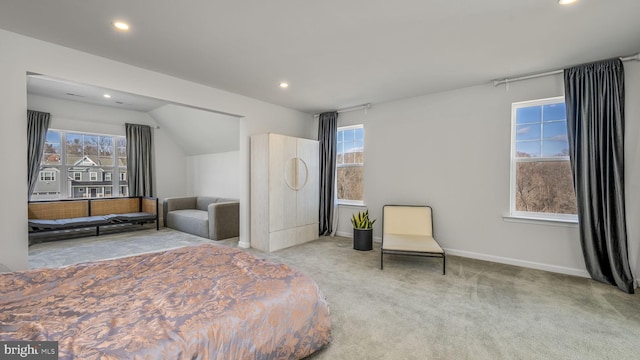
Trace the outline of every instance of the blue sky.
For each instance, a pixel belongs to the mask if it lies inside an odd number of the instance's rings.
[[[533,157],[542,157],[557,156],[566,152],[568,148],[568,143],[566,123],[566,109],[564,103],[518,108],[516,111],[516,152],[526,153]]]
[[[342,131],[338,132],[337,147],[337,153],[344,153],[362,151],[364,144],[363,138],[364,134],[362,128],[357,128],[355,129],[349,129]]]

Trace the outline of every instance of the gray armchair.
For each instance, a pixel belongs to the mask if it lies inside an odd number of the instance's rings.
[[[214,240],[220,240],[239,236],[239,201],[235,199],[201,196],[195,196],[191,197],[176,197],[163,199],[163,212],[164,226],[170,228]]]

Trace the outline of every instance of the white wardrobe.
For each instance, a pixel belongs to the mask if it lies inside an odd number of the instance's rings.
[[[314,240],[318,238],[319,207],[319,150],[318,141],[275,134],[262,134],[251,136],[251,247],[270,252]]]

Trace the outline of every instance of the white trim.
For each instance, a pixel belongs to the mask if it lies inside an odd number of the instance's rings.
[[[342,131],[347,130],[364,128],[364,124],[358,124],[354,125],[350,125],[337,127],[337,131]]]
[[[365,205],[364,201],[356,200],[343,200],[337,199],[337,205],[340,206],[345,206],[362,207],[366,207],[366,203]]]
[[[546,222],[550,225],[552,222],[561,223],[577,223],[577,215],[565,214],[541,213],[518,211],[516,209],[516,170],[518,162],[564,161],[569,161],[569,157],[538,157],[529,159],[515,158],[516,151],[517,109],[533,106],[544,106],[564,102],[564,96],[555,97],[517,102],[512,103],[511,114],[511,138],[510,161],[509,198],[509,215],[504,216],[505,221],[533,222],[532,221]],[[543,134],[540,134],[542,142]]]
[[[578,221],[576,216],[576,219],[564,218],[559,218],[539,217],[527,215],[516,215],[507,215],[503,216],[503,220],[507,222],[522,223],[541,225],[546,225],[567,227],[576,228],[578,227]]]
[[[119,135],[103,133],[98,133],[81,131],[71,130],[66,130],[54,128],[48,128],[47,131],[53,131],[61,133],[70,134],[68,133],[74,134],[87,135],[92,136],[113,137],[118,137],[127,139],[125,135]],[[61,142],[61,146],[67,144]]]
[[[591,277],[585,269],[579,269],[547,264],[522,260],[497,256],[459,250],[445,248],[445,252],[449,255],[451,255],[499,263],[546,271],[587,278]]]
[[[529,261],[510,258],[491,255],[447,248],[444,248],[446,254],[456,256],[487,261],[495,263],[504,264],[539,270],[587,278],[591,278],[586,270],[582,269],[572,268]],[[335,235],[342,237],[352,239],[353,237],[353,233],[338,231]],[[377,243],[381,243],[382,239],[374,236],[373,241]],[[640,279],[636,279],[636,287],[640,287]]]
[[[523,107],[527,107],[531,105],[537,106],[540,105],[548,105],[557,103],[561,100],[564,100],[565,96],[555,96],[557,97],[553,97],[533,100],[529,100],[517,102],[512,103],[513,106],[519,108]]]
[[[364,128],[364,124],[357,124],[353,125],[337,127],[336,134],[336,143],[339,131],[351,130],[362,129],[363,134],[362,137],[362,145],[363,161],[360,163],[347,163],[337,164],[337,158],[338,152],[336,148],[336,158],[335,169],[336,173],[335,182],[336,192],[335,197],[338,205],[350,205],[365,206],[364,201],[365,195],[363,187],[362,200],[353,200],[339,199],[337,192],[337,184],[338,178],[337,174],[338,168],[358,167],[362,167],[363,175],[363,182],[364,180],[364,159],[366,156],[366,133]],[[344,154],[346,153],[341,153],[344,161]]]

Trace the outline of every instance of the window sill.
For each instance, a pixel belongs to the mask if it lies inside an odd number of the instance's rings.
[[[570,219],[559,219],[536,217],[532,216],[514,215],[503,215],[503,220],[507,222],[523,223],[541,225],[546,225],[566,227],[577,228],[578,226],[578,221]]]
[[[366,204],[364,203],[359,203],[341,202],[337,202],[336,204],[337,206],[346,207],[352,207],[357,208],[366,207]]]

